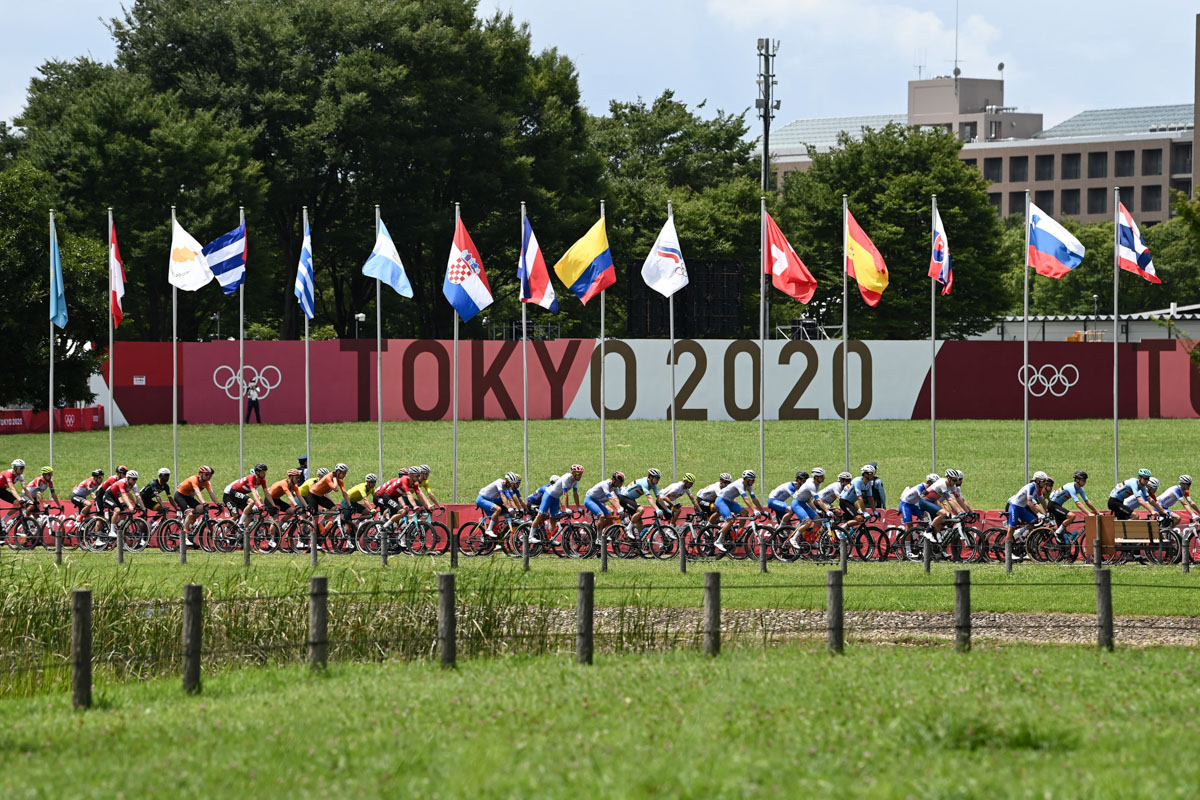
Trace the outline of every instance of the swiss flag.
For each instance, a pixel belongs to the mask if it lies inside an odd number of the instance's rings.
[[[764,272],[771,275],[774,287],[802,303],[807,304],[813,296],[817,287],[817,282],[807,269],[771,216],[766,213],[766,237],[763,268]]]

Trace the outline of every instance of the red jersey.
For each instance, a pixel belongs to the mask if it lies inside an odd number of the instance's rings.
[[[248,493],[255,487],[266,487],[266,477],[261,477],[252,472],[248,475],[232,483],[230,488],[234,491],[242,493]]]
[[[132,488],[126,479],[120,479],[111,484],[108,490],[113,497],[119,498],[131,491]]]
[[[399,489],[400,478],[390,480],[385,483],[375,492],[376,496],[387,496],[395,499],[399,498],[400,488]]]
[[[105,480],[99,487],[97,490],[97,494],[102,494],[113,486],[117,481],[122,480],[121,476],[113,475]]]
[[[35,489],[41,490],[50,489],[54,489],[54,484],[52,478],[47,475],[38,475],[28,484],[28,488],[32,490]]]
[[[89,477],[82,481],[74,487],[73,492],[88,495],[97,490],[102,482],[95,478]]]
[[[0,473],[0,490],[13,488],[18,484],[24,484],[23,477],[18,477],[11,468]]]

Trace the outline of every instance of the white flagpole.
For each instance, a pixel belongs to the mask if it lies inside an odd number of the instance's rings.
[[[107,411],[109,440],[109,469],[108,474],[112,476],[114,469],[113,422],[114,411],[113,400],[113,387],[114,373],[113,364],[115,355],[113,337],[114,324],[113,307],[112,247],[113,231],[113,221],[112,208],[108,207],[108,240],[107,245],[109,254],[108,305],[109,316],[108,327],[109,341],[108,356],[109,378],[108,382],[109,400]]]
[[[173,474],[179,476],[178,463],[178,351],[177,326],[177,287],[172,283],[172,345],[173,365],[172,406],[173,420],[172,424],[173,444]],[[171,205],[172,237],[176,218],[176,207]]]
[[[311,435],[310,390],[309,322],[308,315],[302,310],[304,318],[304,365],[305,393],[305,415],[306,453],[309,457],[308,464],[314,464],[315,462],[312,456]],[[307,206],[302,206],[303,219],[302,232],[308,231],[308,223]],[[314,304],[315,311],[315,275],[313,282]],[[315,468],[311,474],[315,474]]]
[[[843,283],[843,334],[842,351],[843,381],[843,407],[845,462],[845,470],[850,471],[849,423],[848,416],[849,397],[848,383],[848,273],[846,267],[846,263],[848,255],[848,195],[843,193],[843,257],[842,261]]]
[[[49,381],[48,385],[49,391],[48,407],[49,421],[49,466],[53,467],[54,459],[54,345],[55,336],[54,331],[55,324],[52,319],[49,323]],[[54,227],[54,212],[51,208],[49,213],[50,229],[50,261],[49,265],[50,279],[50,298],[52,303],[54,296],[54,268],[53,257],[55,232]]]
[[[1113,407],[1114,485],[1120,482],[1119,463],[1118,382],[1118,358],[1119,316],[1120,232],[1120,187],[1114,187],[1114,261],[1113,284],[1114,297],[1113,302]]]
[[[668,298],[669,328],[670,347],[669,356],[671,379],[671,429],[672,451],[672,481],[677,481],[677,439],[676,430],[677,416],[676,393],[676,360],[674,322],[674,290]],[[668,218],[673,221],[673,203],[668,200]]]
[[[1029,481],[1029,382],[1028,378],[1029,366],[1029,262],[1028,254],[1030,237],[1030,196],[1028,188],[1025,192],[1025,237],[1024,260],[1023,351],[1023,366],[1021,374],[1023,389],[1024,427],[1024,455],[1025,481]]]
[[[238,290],[239,298],[239,363],[238,380],[239,394],[237,419],[239,424],[239,476],[246,474],[244,463],[244,411],[243,407],[246,394],[246,386],[243,378],[244,368],[244,298],[245,274]],[[239,206],[239,224],[244,226],[245,220],[244,207]]]
[[[376,355],[377,408],[378,428],[378,475],[383,481],[383,426],[382,393],[383,378],[382,367],[381,298],[381,280],[376,277],[376,326],[377,330]],[[375,204],[375,234],[378,238],[380,215],[380,206]]]
[[[936,428],[936,296],[938,282],[936,278],[930,278],[931,304],[931,333],[930,337],[931,349],[930,384],[931,451],[931,472],[936,472],[937,467]],[[932,200],[931,233],[936,226],[937,210],[937,196],[933,193]],[[933,238],[936,239],[936,233]]]
[[[605,420],[606,415],[605,400],[605,293],[603,289],[600,296],[600,438],[601,460],[601,480],[607,473],[606,463]],[[603,220],[605,216],[605,200],[600,200],[600,215]]]
[[[457,309],[453,309],[453,342],[452,373],[453,377],[452,400],[453,417],[452,428],[452,457],[453,461],[452,476],[452,502],[457,503],[457,489],[458,413],[458,388],[459,384],[458,367],[459,333],[459,317]],[[460,203],[455,202],[455,234],[460,220]]]
[[[524,458],[523,462],[524,476],[528,487],[533,486],[529,473],[529,439],[528,396],[527,347],[527,313],[526,304],[522,296],[521,303],[521,341],[523,388],[523,404],[522,408],[523,420],[523,448]],[[524,235],[526,220],[526,204],[522,200],[521,209],[519,259],[524,247]],[[520,292],[523,296],[523,287]]]
[[[758,270],[760,275],[760,364],[759,384],[760,396],[759,400],[760,408],[760,462],[759,481],[765,481],[765,410],[766,402],[765,391],[766,353],[765,344],[766,312],[765,251],[765,222],[766,214],[765,195],[760,197],[760,261]]]

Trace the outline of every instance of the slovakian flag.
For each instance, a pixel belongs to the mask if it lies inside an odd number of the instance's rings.
[[[1035,205],[1030,204],[1028,225],[1029,241],[1027,261],[1039,275],[1060,279],[1082,263],[1085,253],[1085,247],[1060,224]]]
[[[1123,204],[1119,204],[1118,249],[1119,264],[1122,269],[1139,275],[1153,283],[1162,283],[1157,276],[1150,253],[1132,217]]]
[[[468,321],[492,303],[493,299],[480,257],[460,218],[457,223],[448,261],[446,273],[443,284],[443,293],[462,319]]]
[[[667,220],[644,263],[641,272],[643,279],[648,286],[665,297],[670,297],[688,284],[688,274],[672,216]]]
[[[848,275],[856,280],[864,301],[872,307],[877,306],[889,282],[888,272],[883,257],[862,228],[858,224],[852,214],[847,209],[846,216],[846,245],[845,268]]]
[[[807,304],[813,296],[817,287],[817,282],[801,260],[771,216],[766,214],[766,245],[764,253],[763,271],[772,276],[772,285],[797,301]]]
[[[518,278],[521,289],[521,302],[535,304],[555,314],[559,312],[557,300],[541,250],[528,218],[525,218],[518,267]]]
[[[933,222],[933,237],[931,259],[928,272],[928,276],[943,286],[941,294],[944,296],[950,294],[953,282],[953,277],[950,252],[944,227],[939,212],[935,210]]]
[[[616,282],[614,264],[606,235],[605,218],[601,217],[585,235],[572,246],[556,265],[554,269],[560,280],[585,304]]]
[[[113,323],[114,328],[118,328],[123,318],[122,301],[124,294],[125,275],[121,258],[118,247],[117,237],[115,231],[115,225],[112,225],[110,233],[109,266],[110,300]]]

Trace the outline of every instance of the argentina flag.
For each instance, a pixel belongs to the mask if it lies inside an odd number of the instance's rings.
[[[247,248],[246,227],[244,223],[236,229],[214,240],[206,246],[202,250],[211,271],[221,286],[225,294],[232,294],[244,283]]]

